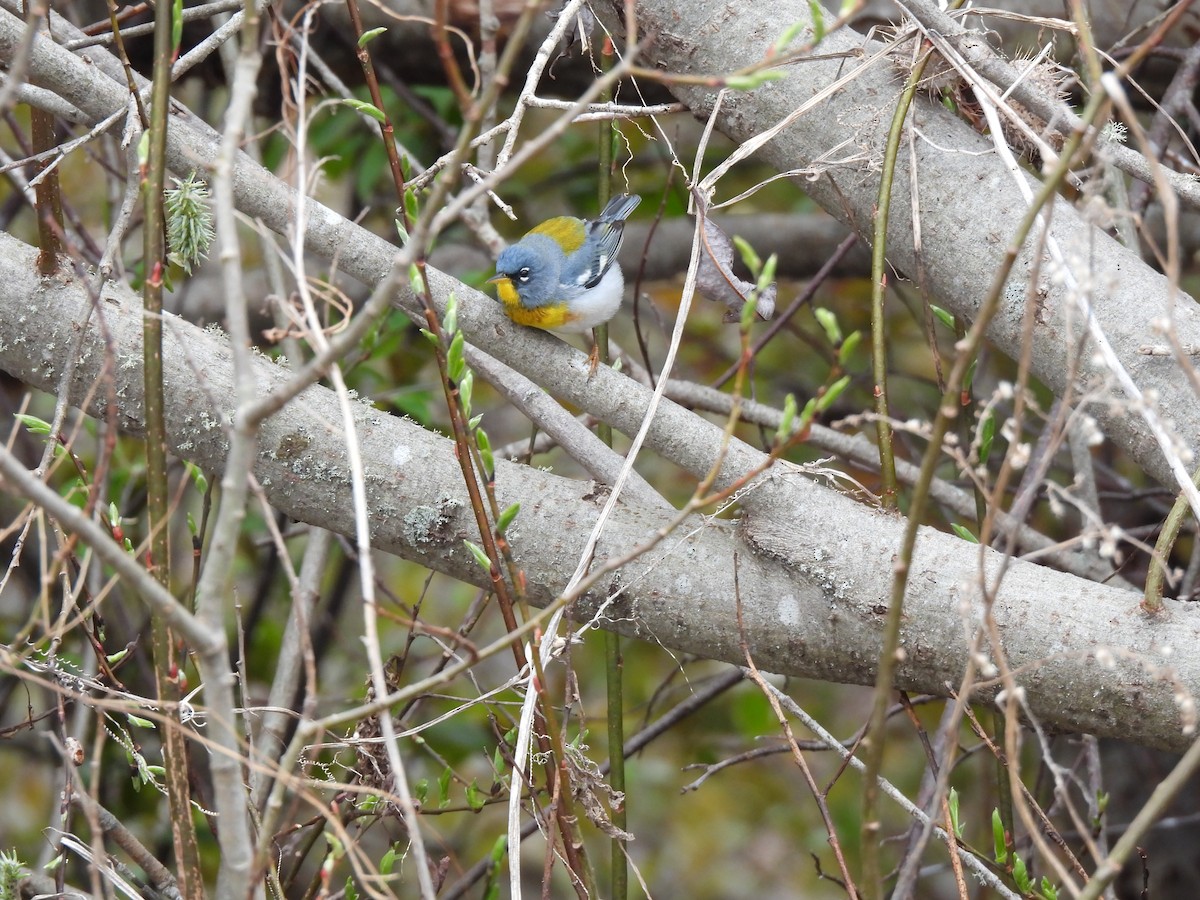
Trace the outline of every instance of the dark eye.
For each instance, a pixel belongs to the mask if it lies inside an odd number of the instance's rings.
[[[522,267],[517,274],[518,280],[522,283],[529,282],[531,271],[529,267]]]

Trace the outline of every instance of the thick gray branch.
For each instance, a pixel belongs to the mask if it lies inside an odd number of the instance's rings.
[[[903,81],[886,57],[864,67],[860,62],[881,48],[851,31],[827,35],[815,52],[819,59],[798,61],[786,68],[787,78],[750,92],[727,92],[717,119],[718,128],[739,144],[772,127],[857,66],[857,76],[767,143],[756,155],[782,171],[817,168],[825,173],[799,183],[818,203],[869,241],[872,234],[885,137]],[[937,303],[973,321],[1027,205],[986,139],[941,106],[921,99],[911,115],[922,136],[915,141],[926,282]],[[1157,408],[1172,422],[1185,448],[1200,450],[1200,406],[1176,359],[1138,354],[1138,346],[1165,342],[1153,323],[1167,319],[1183,345],[1200,343],[1200,320],[1194,299],[1177,293],[1173,307],[1166,279],[1078,214],[1066,200],[1053,205],[1051,231],[1076,269],[1088,274],[1093,308],[1105,335],[1144,394],[1157,396]],[[645,52],[661,70],[689,75],[732,73],[762,61],[786,24],[811,21],[808,4],[799,0],[759,3],[748,0],[695,0],[681,16],[677,0],[644,0],[636,4],[638,34],[654,36]],[[1032,324],[1034,373],[1061,398],[1082,329],[1076,307],[1067,292],[1042,264],[1038,319]],[[1175,483],[1161,452],[1128,398],[1113,390],[1114,403],[1100,403],[1092,410],[1107,435],[1164,484]],[[900,153],[888,235],[888,261],[902,272],[914,277],[917,270],[910,214],[909,154]],[[1020,356],[1025,292],[1036,260],[1030,241],[1016,265],[1003,310],[993,323],[988,335],[1012,357]],[[717,99],[716,89],[680,83],[671,90],[700,116],[708,117]],[[1087,344],[1077,358],[1081,382],[1093,384],[1109,377],[1093,360],[1094,351]],[[611,26],[619,29],[624,3],[598,4]],[[826,157],[849,161],[822,164]]]
[[[764,669],[847,682],[871,683],[900,523],[803,478],[789,474],[772,478],[742,499],[749,514],[740,535],[706,521],[621,572],[626,598],[611,615],[628,633],[715,658],[739,661],[732,573],[738,567],[749,643]],[[1154,621],[1140,616],[1136,596],[1024,564],[1013,564],[997,596],[996,613],[1011,662],[1030,668],[1020,676],[1033,710],[1055,727],[1137,738],[1147,744],[1177,748],[1186,744],[1175,701],[1200,687],[1197,617],[1179,604]],[[468,581],[483,578],[460,539],[472,536],[451,448],[441,439],[364,406],[359,417],[376,545]],[[932,289],[944,305],[968,315],[974,310],[1021,207],[1015,191],[990,158],[947,154],[919,141],[919,168],[939,176],[923,186],[923,218]],[[908,689],[943,693],[962,673],[967,636],[978,623],[980,550],[929,530],[922,533],[906,605],[905,658],[897,684]],[[350,534],[350,502],[339,420],[329,393],[314,387],[265,425],[256,471],[275,505],[296,518]],[[646,391],[606,369],[589,381],[582,356],[546,335],[512,326],[491,302],[441,273],[430,272],[435,298],[458,292],[461,324],[469,339],[529,377],[627,433],[636,429],[646,408]],[[1164,281],[1060,205],[1053,216],[1064,244],[1092,251],[1099,274],[1100,315],[1142,385],[1157,387],[1193,447],[1200,419],[1172,361],[1129,358],[1129,342],[1143,343],[1147,311],[1164,309]],[[62,350],[84,320],[86,301],[74,284],[38,284],[30,250],[5,237],[0,248],[0,366],[27,382],[54,390]],[[571,570],[598,509],[586,486],[504,463],[497,469],[501,503],[524,503],[512,541],[538,600],[550,599]],[[225,341],[172,320],[168,329],[170,437],[175,452],[215,472],[223,467],[232,378]],[[760,57],[780,29],[773,23],[805,19],[806,4],[771,4],[776,20],[762,21],[750,5],[696,3],[684,29],[663,2],[637,6],[659,37],[651,52],[665,68],[728,72]],[[849,137],[869,162],[878,160],[882,125],[899,86],[887,68],[866,71],[811,119],[806,116],[763,151],[780,166],[805,165]],[[106,54],[91,48],[93,66],[41,39],[31,56],[30,77],[95,118],[124,107],[125,94]],[[733,98],[720,121],[738,139],[773,123],[855,62],[798,63],[796,78]],[[387,273],[395,248],[313,203],[307,245],[369,285]],[[140,306],[125,291],[107,289],[103,311],[117,341],[121,423],[140,430]],[[663,405],[647,445],[697,475],[718,459],[720,430],[671,404]],[[870,164],[848,164],[809,186],[815,196],[858,230],[869,231],[875,176]],[[293,222],[291,190],[242,156],[233,175],[239,209],[283,233]],[[1061,292],[1050,286],[1046,322],[1035,329],[1040,373],[1061,391],[1068,343]],[[177,171],[214,156],[217,135],[185,112],[173,117],[169,153]],[[666,522],[658,511],[623,509],[599,546],[601,559],[625,554]],[[940,145],[980,149],[980,137],[937,109],[922,108],[920,127]],[[1140,435],[1135,418],[1110,414],[1107,432],[1161,477],[1162,457]],[[1015,354],[1021,327],[1019,293],[992,332],[1001,345]],[[92,333],[72,392],[78,403],[99,368],[100,343]],[[721,476],[726,484],[762,459],[753,449],[734,441]],[[893,217],[893,256],[900,269],[912,270],[908,224]],[[20,39],[20,22],[0,14],[0,57]],[[1183,342],[1200,343],[1189,299],[1177,328]],[[263,362],[257,376],[266,391],[280,384],[288,373]],[[680,90],[700,110],[712,94]],[[1114,310],[1124,297],[1136,300],[1137,316]],[[995,571],[997,556],[984,551],[984,571]]]
[[[720,522],[696,518],[653,552],[631,563],[587,599],[576,615],[585,617],[608,590],[624,589],[608,617],[624,632],[678,650],[736,662],[740,659],[733,573],[737,570],[749,646],[765,670],[851,683],[871,683],[891,577],[890,560],[900,540],[901,520],[875,511],[788,469],[753,489],[761,506],[792,509],[784,527],[771,517],[751,517],[739,532]],[[1200,609],[1168,602],[1168,613],[1151,620],[1138,611],[1138,596],[1020,562],[1011,564],[994,606],[1011,663],[1029,667],[1020,677],[1032,709],[1054,728],[1095,732],[1177,749],[1186,745],[1176,702],[1200,689]],[[483,584],[485,576],[461,542],[475,536],[450,442],[363,404],[358,414],[375,545],[461,579]],[[897,685],[915,691],[945,693],[964,671],[967,637],[979,622],[978,564],[993,573],[999,555],[929,529],[918,544],[906,614],[903,662]],[[347,534],[353,529],[344,441],[334,395],[315,386],[264,424],[255,472],[274,505],[293,517]],[[39,281],[33,249],[0,234],[0,368],[44,389],[55,390],[64,348],[72,345],[88,317],[86,292],[71,280]],[[171,317],[164,328],[168,427],[172,451],[214,472],[224,465],[233,392],[230,352],[224,337]],[[537,602],[551,600],[573,567],[601,504],[584,484],[501,461],[496,477],[502,506],[520,500],[523,509],[510,536]],[[123,286],[106,287],[100,310],[115,345],[119,424],[136,434],[141,429],[141,305]],[[624,556],[669,520],[660,510],[619,508],[599,546],[599,560]],[[102,370],[104,347],[94,321],[88,327],[70,398],[80,403]],[[287,368],[256,360],[256,379],[264,391],[275,390],[289,375]]]
[[[974,316],[1025,203],[994,155],[969,155],[989,149],[987,141],[941,107],[922,103],[916,118],[927,140],[917,140],[927,285],[940,304],[970,319]],[[1137,347],[1162,340],[1149,324],[1168,313],[1182,345],[1200,345],[1196,302],[1180,293],[1171,309],[1167,281],[1061,201],[1054,206],[1052,230],[1069,256],[1091,271],[1094,309],[1108,339],[1138,384],[1173,422],[1184,448],[1200,450],[1200,407],[1174,359],[1138,354]],[[860,156],[803,185],[827,209],[866,237],[870,235],[886,126],[901,85],[887,62],[878,62],[762,148],[759,154],[786,170],[810,165],[838,146],[838,158]],[[769,5],[697,0],[684,25],[669,0],[638,3],[643,31],[659,35],[647,52],[667,70],[698,73],[731,72],[762,59],[784,23],[808,20],[808,5],[794,0]],[[541,385],[553,385],[556,394],[629,434],[638,428],[637,404],[625,402],[620,383],[604,376],[587,381],[579,354],[566,353],[556,339],[513,326],[486,297],[470,292],[445,274],[430,269],[430,283],[438,303],[453,289],[466,301],[459,319],[469,340]],[[120,65],[107,51],[91,47],[76,56],[42,38],[35,42],[28,71],[32,82],[50,88],[97,120],[126,105]],[[795,63],[793,77],[749,93],[727,95],[717,124],[736,140],[742,141],[778,122],[858,63],[837,58]],[[395,248],[315,202],[310,202],[305,245],[369,286],[379,282],[389,270]],[[1081,328],[1062,287],[1043,278],[1044,295],[1033,331],[1035,373],[1061,397]],[[233,171],[238,209],[283,234],[294,224],[293,191],[243,155]],[[1094,411],[1106,434],[1163,483],[1173,482],[1165,460],[1143,421],[1126,403],[1098,404]],[[173,168],[183,172],[216,155],[218,135],[182,108],[173,118],[167,151]],[[1013,357],[1021,354],[1025,284],[1034,262],[1028,249],[1018,263],[1011,293],[989,335]],[[908,206],[907,154],[901,154],[889,240],[889,258],[901,271],[916,271]],[[696,447],[697,434],[661,433],[661,442],[650,445],[694,473],[704,473],[715,458],[715,447]],[[825,37],[823,54],[861,58],[862,39],[845,32]],[[14,50],[23,32],[20,20],[0,12],[0,58]],[[711,89],[676,87],[684,101],[706,114],[716,97]],[[1076,361],[1091,381],[1104,378],[1086,349]],[[406,292],[398,303],[416,313],[420,304]],[[70,35],[70,24],[55,18],[55,27]]]

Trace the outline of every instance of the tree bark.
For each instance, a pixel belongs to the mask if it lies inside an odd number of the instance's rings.
[[[871,683],[902,523],[781,464],[739,498],[744,514],[740,528],[698,518],[649,555],[630,564],[575,611],[584,619],[609,590],[622,587],[621,599],[605,620],[638,637],[710,657],[741,662],[736,611],[740,599],[750,649],[765,670],[850,683]],[[996,593],[994,610],[1009,660],[1017,668],[1032,712],[1053,728],[1136,739],[1148,745],[1179,750],[1189,743],[1194,692],[1200,687],[1200,612],[1168,602],[1168,614],[1149,619],[1139,611],[1137,595],[1014,561]],[[937,149],[986,150],[982,137],[938,107],[921,105],[916,121],[929,142],[917,140],[928,285],[938,302],[969,318],[976,309],[1024,202],[993,158]],[[363,404],[360,422],[376,546],[476,584],[485,577],[461,542],[473,535],[449,443]],[[782,169],[811,166],[833,148],[848,159],[806,185],[818,201],[860,233],[870,231],[883,129],[900,85],[886,61],[876,61],[760,151]],[[942,694],[957,686],[982,609],[981,586],[1000,566],[999,554],[924,528],[913,563],[898,687]],[[1155,338],[1147,323],[1169,311],[1166,281],[1059,202],[1051,226],[1064,248],[1092,268],[1096,313],[1116,350],[1144,390],[1155,390],[1188,449],[1198,445],[1200,411],[1174,360],[1139,356],[1135,346]],[[314,386],[265,425],[255,472],[273,504],[296,518],[347,534],[353,529],[339,420],[330,393]],[[468,341],[625,433],[635,433],[648,406],[648,392],[609,369],[589,379],[584,357],[547,335],[512,326],[490,299],[435,270],[429,280],[438,304],[454,290]],[[807,20],[807,4],[691,1],[685,9],[662,2],[638,3],[642,34],[651,33],[650,62],[675,72],[726,73],[763,58],[783,23]],[[29,249],[5,235],[0,244],[0,367],[32,385],[56,391],[63,349],[74,345],[87,321],[87,296],[73,281],[38,282]],[[539,603],[553,598],[574,566],[599,507],[589,486],[518,466],[498,464],[500,503],[523,502],[511,540]],[[168,321],[168,428],[173,451],[212,472],[222,469],[232,389],[228,347],[221,337],[172,319]],[[826,38],[820,52],[847,51],[849,58],[795,63],[791,79],[726,98],[717,124],[739,142],[773,125],[859,63],[862,39],[839,33]],[[98,121],[127,102],[119,65],[94,47],[77,56],[39,38],[30,57],[29,76]],[[732,483],[763,460],[760,452],[735,440],[723,455],[721,429],[667,402],[651,427],[647,446],[698,477],[721,461],[720,484]],[[312,202],[306,246],[369,285],[388,272],[396,248]],[[110,286],[99,309],[116,341],[121,427],[140,432],[140,305],[122,287]],[[1045,318],[1032,328],[1039,377],[1061,392],[1078,334],[1065,290],[1051,282],[1045,286]],[[242,156],[233,175],[238,207],[281,233],[294,225],[294,199],[289,187]],[[1170,480],[1162,455],[1127,402],[1112,393],[1096,412],[1107,434],[1156,476]],[[668,521],[658,510],[619,508],[600,544],[598,560],[623,557]],[[214,155],[216,133],[184,111],[173,117],[168,154],[178,172]],[[1024,285],[1015,277],[1013,295],[990,333],[1013,356],[1020,350]],[[70,394],[80,404],[98,372],[103,350],[93,322],[82,334],[85,349]],[[893,262],[901,271],[914,271],[911,223],[895,215],[889,240]],[[1194,302],[1176,294],[1172,320],[1181,343],[1200,343]],[[23,32],[20,20],[0,12],[0,56],[10,56]],[[702,116],[712,107],[714,90],[679,86],[678,94]],[[257,375],[267,391],[287,379],[287,371],[262,361]],[[1104,380],[1085,350],[1078,358],[1087,378]],[[896,187],[899,208],[907,207],[907,162]],[[1027,278],[1033,261],[1027,248],[1018,269]],[[398,303],[415,312],[414,297],[402,293]]]

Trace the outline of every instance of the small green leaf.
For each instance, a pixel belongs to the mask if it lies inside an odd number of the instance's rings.
[[[427,778],[421,778],[414,784],[413,791],[413,796],[417,803],[423,806],[428,795],[429,786],[429,782]]]
[[[496,521],[496,531],[503,535],[518,515],[516,513],[521,511],[521,503],[513,503],[508,509],[504,510],[500,516]]]
[[[803,22],[798,22],[793,24],[784,30],[774,44],[773,50],[775,54],[780,54],[807,28],[807,24]],[[817,19],[816,14],[812,18]],[[815,2],[815,0],[810,0],[810,2]]]
[[[837,319],[836,315],[833,311],[823,307],[814,307],[814,315],[824,331],[827,339],[831,345],[836,346],[841,345],[843,338],[843,334]]]
[[[452,292],[447,301],[445,311],[442,322],[442,329],[445,334],[452,336],[458,332],[457,311],[457,302],[454,294]]]
[[[742,91],[751,91],[766,83],[782,80],[787,76],[784,72],[777,70],[765,70],[745,75],[733,75],[724,79],[724,86],[731,90]]]
[[[954,316],[944,309],[935,305],[931,304],[930,308],[934,316],[947,328],[951,330],[955,328]]]
[[[758,292],[755,291],[750,293],[743,305],[740,314],[740,327],[743,332],[747,332],[753,323],[757,308]]]
[[[814,33],[814,45],[819,44],[825,35],[824,12],[817,0],[809,0],[809,7],[813,25]]]
[[[385,853],[381,858],[379,864],[379,870],[382,875],[387,875],[392,872],[397,855],[395,846],[393,844]]]
[[[128,654],[128,648],[127,648],[105,657],[107,661],[110,665],[115,665],[124,659]]]
[[[450,803],[449,788],[452,775],[451,770],[447,767],[438,778],[439,796],[439,808],[444,808]]]
[[[138,142],[137,152],[139,167],[143,167],[147,165],[148,161],[150,141],[150,134],[148,130],[142,132]]]
[[[413,292],[419,296],[425,295],[425,280],[419,267],[415,263],[410,265],[409,272],[409,276],[410,286]]]
[[[787,440],[791,435],[797,409],[796,399],[793,393],[788,393],[785,398],[780,423],[777,429],[775,437],[775,443],[780,444]]]
[[[484,414],[480,413],[470,418],[468,422],[468,428],[473,431],[478,428],[479,425],[482,420]]]
[[[808,400],[801,413],[800,420],[803,427],[811,422],[817,410],[817,405],[818,399],[814,397]]]
[[[957,837],[961,838],[963,826],[959,818],[959,794],[955,788],[950,788],[948,799],[948,804],[953,832]]]
[[[998,809],[994,809],[992,816],[992,824],[994,851],[994,858],[997,864],[1002,865],[1006,863],[1008,856],[1007,847],[1005,839],[1003,823]]]
[[[155,727],[153,722],[130,713],[126,713],[126,718],[131,725],[138,727],[152,729]]]
[[[978,360],[974,358],[969,365],[965,375],[962,389],[962,393],[969,396],[971,393]]]
[[[381,123],[385,123],[387,119],[386,115],[374,105],[368,102],[350,98],[339,99],[338,102],[372,118]]]
[[[993,444],[996,426],[993,411],[989,409],[986,414],[984,419],[980,426],[980,433],[979,456],[980,463],[985,465],[988,461]]]
[[[420,332],[431,344],[438,345],[439,343],[438,337],[431,331],[425,328],[421,328]]]
[[[480,428],[475,431],[476,441],[485,471],[485,477],[489,482],[493,479],[495,469],[494,456],[489,438],[484,430]]]
[[[449,377],[456,383],[462,379],[466,370],[466,365],[463,353],[465,339],[461,331],[455,334],[451,340],[447,353],[447,364]]]
[[[851,357],[862,341],[863,333],[857,330],[845,337],[838,351],[838,363],[844,367],[847,365]]]
[[[183,4],[182,0],[174,0],[172,7],[172,45],[175,52],[179,50],[182,42],[183,22]]]
[[[474,778],[467,786],[465,796],[466,801],[471,810],[478,811],[486,805],[488,797],[479,788]]]
[[[121,517],[115,501],[110,501],[107,516],[110,528],[114,528],[121,524]]]
[[[203,471],[193,463],[185,462],[185,470],[187,474],[192,480],[198,492],[202,494],[206,493],[208,489],[208,483],[207,478]]]
[[[769,256],[756,280],[756,287],[759,292],[765,292],[775,280],[775,274],[777,269],[778,257],[776,253]]]
[[[358,900],[358,895],[356,886],[354,883],[352,875],[348,874],[343,892],[343,897],[347,900]]]
[[[473,384],[474,378],[473,371],[466,367],[464,362],[462,377],[458,384],[461,405],[463,410],[464,417],[470,419],[472,410],[473,400]]]
[[[364,32],[359,38],[357,43],[360,48],[365,47],[371,41],[377,37],[387,32],[387,27],[378,27]]]
[[[1023,894],[1027,894],[1031,892],[1033,887],[1033,883],[1023,859],[1018,855],[1013,853],[1013,867],[1012,874],[1014,882]]]
[[[849,375],[846,375],[834,382],[821,397],[817,398],[817,411],[822,412],[828,409],[838,398],[849,384],[851,379]]]
[[[462,543],[467,547],[474,557],[477,563],[486,571],[491,572],[491,562],[485,552],[479,546],[468,540],[464,539]]]
[[[507,836],[502,834],[498,837],[494,843],[490,854],[490,858],[493,864],[499,864],[505,857],[507,850]]]
[[[403,245],[407,243],[409,238],[409,234],[402,221],[400,218],[395,218],[394,223],[400,244]]]
[[[414,188],[406,187],[404,197],[405,208],[408,215],[409,221],[414,222],[419,218],[420,211],[417,193]]]
[[[975,535],[967,528],[960,524],[952,523],[951,528],[955,534],[964,540],[977,545],[979,542]]]
[[[31,415],[17,413],[14,417],[32,434],[43,436],[49,436],[51,432],[51,424],[42,419]]]
[[[330,857],[337,859],[344,857],[346,852],[345,845],[338,836],[330,831],[326,831],[324,836],[329,846],[329,853]]]
[[[734,244],[738,251],[743,262],[756,278],[762,269],[762,262],[760,257],[751,245],[744,239],[735,234],[732,239]]]
[[[193,539],[199,537],[199,527],[192,513],[189,511],[186,516],[187,522],[187,527],[190,535]]]
[[[1058,900],[1058,889],[1049,881],[1048,877],[1043,876],[1039,888],[1040,892],[1046,900]]]

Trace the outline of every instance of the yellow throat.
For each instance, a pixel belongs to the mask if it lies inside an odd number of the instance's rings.
[[[558,303],[536,307],[527,307],[522,304],[518,293],[510,278],[498,277],[493,280],[497,287],[497,293],[506,313],[510,319],[520,325],[545,329],[555,329],[571,322],[577,317],[571,313],[569,306],[565,303]]]

